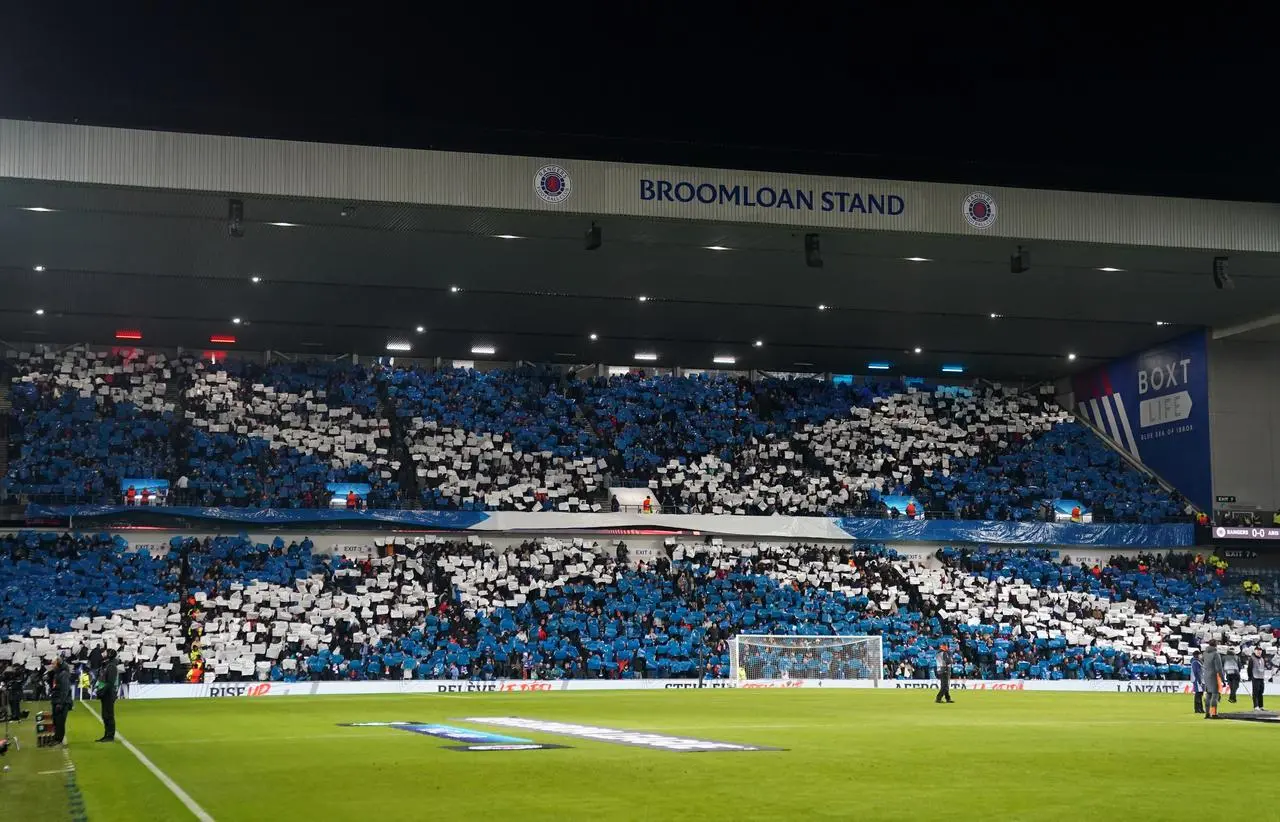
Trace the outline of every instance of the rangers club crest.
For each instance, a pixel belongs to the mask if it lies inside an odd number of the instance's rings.
[[[971,193],[963,200],[963,214],[970,225],[978,229],[985,229],[989,227],[995,222],[997,215],[997,207],[995,201],[989,194],[980,191]]]
[[[567,199],[571,191],[571,181],[567,172],[559,166],[549,165],[540,169],[535,176],[535,191],[541,199],[550,203],[559,203]]]

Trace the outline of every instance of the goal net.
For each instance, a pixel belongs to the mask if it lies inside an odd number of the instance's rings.
[[[830,679],[865,679],[879,682],[883,672],[882,640],[881,636],[838,636],[748,635],[739,635],[730,642],[730,677],[734,680]]]

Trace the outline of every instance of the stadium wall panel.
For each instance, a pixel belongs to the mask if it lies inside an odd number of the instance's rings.
[[[1237,504],[1273,511],[1280,510],[1280,378],[1280,342],[1222,339],[1210,343],[1210,425],[1212,440],[1212,466],[1214,495],[1235,496]]]

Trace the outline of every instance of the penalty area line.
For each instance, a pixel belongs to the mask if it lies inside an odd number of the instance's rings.
[[[200,822],[214,822],[213,818],[188,794],[160,769],[135,746],[122,735],[117,732],[116,739],[128,750],[172,792]],[[102,718],[87,701],[81,702],[97,720],[102,724]]]

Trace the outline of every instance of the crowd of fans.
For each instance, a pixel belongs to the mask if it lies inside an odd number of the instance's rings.
[[[657,510],[692,513],[885,516],[885,496],[914,496],[928,516],[1018,521],[1053,516],[1045,500],[1072,499],[1091,509],[1093,521],[1155,522],[1186,519],[1190,509],[1053,404],[1051,388],[1032,393],[995,385],[918,390],[895,383],[844,383],[807,379],[640,376],[580,379],[553,369],[529,367],[498,371],[353,366],[346,363],[207,363],[128,351],[106,355],[80,348],[18,358],[10,436],[16,448],[6,485],[29,500],[119,502],[121,478],[164,478],[171,482],[170,504],[288,508],[329,507],[331,482],[370,485],[362,508],[413,506],[448,510],[607,511],[610,486],[647,487]]]
[[[937,648],[946,641],[955,649],[953,675],[989,679],[1186,679],[1193,651],[1209,636],[1275,653],[1276,641],[1253,602],[1225,582],[1220,562],[1192,554],[1128,555],[1092,566],[1046,550],[943,548],[929,561],[909,560],[880,545],[750,545],[669,542],[655,560],[633,562],[626,547],[546,538],[507,548],[435,538],[390,539],[373,552],[317,556],[310,541],[254,543],[244,537],[174,540],[165,554],[129,550],[121,539],[26,532],[0,540],[0,637],[0,662],[30,667],[54,654],[78,656],[110,643],[142,681],[181,681],[188,678],[275,679],[721,678],[730,675],[729,639],[742,633],[805,636],[866,635],[882,637],[885,678],[932,677]],[[870,676],[864,659],[815,656],[808,660],[823,676]],[[804,661],[790,660],[790,675],[805,675]]]

